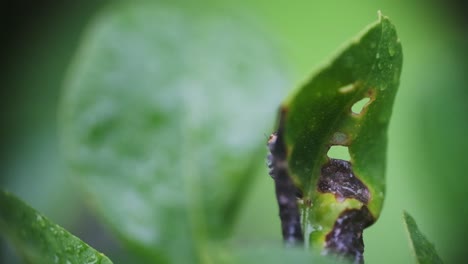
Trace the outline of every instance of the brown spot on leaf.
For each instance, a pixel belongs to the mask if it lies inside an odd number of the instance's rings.
[[[364,246],[362,233],[365,228],[369,226],[375,221],[367,206],[364,206],[360,209],[349,209],[342,212],[336,221],[331,232],[326,235],[324,254],[334,254],[338,256],[352,261],[355,263],[363,263]]]
[[[367,96],[371,98],[372,101],[375,100],[375,96],[376,94],[375,89],[369,89],[367,92]]]
[[[354,198],[365,204],[369,202],[370,198],[370,194],[368,189],[361,180],[356,177],[353,172],[351,163],[348,161],[337,159],[330,159],[322,168],[320,177],[317,186],[318,191],[324,193],[333,193],[338,200],[343,200],[347,198]]]

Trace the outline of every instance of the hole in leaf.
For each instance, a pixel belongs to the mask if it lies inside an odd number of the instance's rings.
[[[360,114],[366,105],[369,103],[370,99],[369,97],[366,97],[356,102],[351,108],[351,109],[354,114]]]
[[[349,150],[347,146],[331,146],[327,153],[328,158],[343,160],[347,161],[351,161],[351,156],[350,158]]]

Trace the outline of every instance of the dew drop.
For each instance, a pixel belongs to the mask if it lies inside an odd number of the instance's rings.
[[[84,249],[83,245],[81,244],[79,244],[75,246],[75,251],[79,253],[81,253]]]
[[[96,256],[97,255],[92,255],[86,264],[96,264],[98,260]]]
[[[41,227],[45,227],[45,222],[42,216],[38,214],[36,214],[36,220]]]
[[[393,57],[394,56],[396,52],[394,44],[389,44],[388,49],[389,55]]]
[[[66,246],[65,249],[65,251],[69,253],[72,252],[73,252],[73,248],[70,246]]]
[[[57,229],[51,226],[49,229],[50,231],[53,235],[57,235]]]
[[[379,59],[380,57],[380,53],[376,53],[376,58]]]

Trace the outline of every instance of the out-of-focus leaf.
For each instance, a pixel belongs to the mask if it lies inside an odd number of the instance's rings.
[[[288,153],[288,165],[293,178],[303,195],[302,212],[302,221],[306,244],[310,241],[320,250],[331,245],[333,234],[326,242],[326,235],[331,233],[334,226],[341,225],[346,217],[357,218],[351,222],[361,224],[355,228],[362,229],[375,221],[379,216],[384,198],[387,131],[402,65],[402,49],[394,27],[386,17],[379,15],[379,21],[369,27],[326,66],[305,83],[289,98],[283,104],[281,114],[285,120],[283,125]],[[342,148],[343,154],[336,156],[328,151],[337,146]],[[362,239],[360,232],[356,231],[356,239]],[[364,105],[359,101],[368,98]]]
[[[232,246],[228,248],[224,247],[218,247],[213,256],[214,256],[213,263],[228,264],[236,264],[240,263],[247,264],[263,263],[276,264],[292,263],[297,264],[308,264],[312,263],[316,264],[349,263],[328,257],[315,254],[300,248],[286,248],[281,245],[253,245],[246,247]]]
[[[438,255],[433,244],[424,236],[418,228],[416,223],[413,217],[408,213],[404,210],[403,216],[406,228],[408,232],[410,243],[413,249],[416,259],[417,263],[422,264],[428,264],[443,263],[442,259]]]
[[[28,263],[54,263],[73,264],[92,263],[99,264],[112,263],[107,257],[92,248],[78,238],[74,236],[61,227],[55,224],[11,194],[0,190],[0,230],[14,245]]]
[[[271,110],[280,102],[281,88],[285,87],[284,74],[276,57],[278,53],[271,49],[271,42],[242,17],[212,7],[204,11],[145,2],[115,5],[99,15],[86,35],[70,73],[62,103],[61,113],[63,144],[71,172],[80,179],[104,218],[122,238],[143,256],[159,263],[193,263],[203,258],[203,239],[223,237],[229,232],[245,192],[259,166],[263,166],[264,135],[274,114]]]

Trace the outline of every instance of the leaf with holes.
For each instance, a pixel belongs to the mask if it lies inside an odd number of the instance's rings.
[[[228,234],[236,218],[238,209],[252,180],[262,167],[263,134],[251,131],[267,131],[274,107],[280,100],[285,81],[284,70],[268,38],[256,27],[233,9],[218,9],[215,4],[203,9],[175,2],[162,4],[145,2],[116,3],[99,15],[86,35],[70,73],[62,103],[61,115],[63,146],[71,172],[80,179],[102,216],[119,235],[140,256],[148,262],[167,263],[196,263],[206,256],[203,241],[223,238]]]
[[[441,258],[438,255],[433,244],[422,234],[417,226],[415,221],[413,217],[406,212],[404,212],[403,215],[405,224],[409,235],[410,243],[413,249],[418,264],[442,264],[443,262]]]
[[[10,240],[27,263],[68,263],[72,264],[90,263],[111,264],[112,262],[103,254],[98,252],[82,241],[61,227],[53,223],[10,193],[0,191],[0,231]]]
[[[381,211],[385,190],[385,175],[387,132],[402,65],[402,49],[395,30],[389,19],[379,14],[379,20],[345,48],[335,59],[302,85],[298,90],[282,104],[278,126],[278,139],[282,138],[286,146],[288,170],[302,197],[300,204],[302,229],[306,245],[311,242],[316,249],[362,260],[362,230],[377,219]]]

